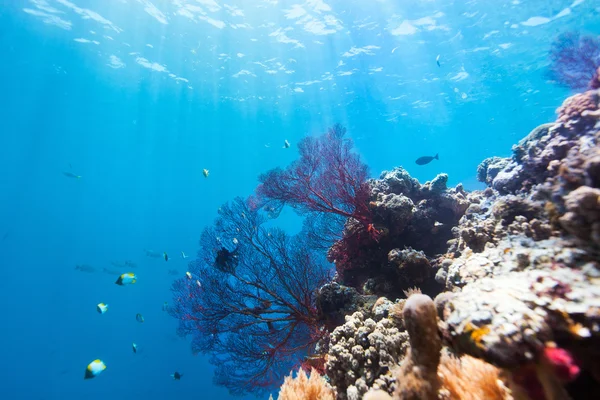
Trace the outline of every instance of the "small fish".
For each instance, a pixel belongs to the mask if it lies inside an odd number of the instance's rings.
[[[77,265],[76,264],[75,269],[83,272],[92,273],[96,271],[97,270],[93,267],[89,265],[85,264],[80,264],[82,265]]]
[[[436,64],[439,66],[437,67],[441,67],[440,60],[440,55],[437,55],[436,60]]]
[[[170,376],[175,380],[180,380],[183,375],[176,371],[177,372],[175,372]]]
[[[167,311],[168,309],[168,302],[165,301],[162,306],[162,311]]]
[[[234,245],[238,245],[239,243],[238,239],[234,237],[232,240],[232,241]]]
[[[132,268],[137,268],[137,264],[130,260],[126,260],[124,263],[125,266]]]
[[[137,352],[137,347],[136,343],[132,343],[132,350],[135,355]]]
[[[182,250],[181,253],[181,258],[184,259],[188,258],[190,256],[187,256]]]
[[[196,283],[199,288],[203,287],[202,286],[200,281],[198,280],[196,280]]]
[[[165,261],[168,261],[169,259],[168,254],[165,252],[163,252],[163,257]]]
[[[103,314],[107,311],[108,311],[108,305],[104,303],[100,303],[97,305],[97,309],[98,313]]]
[[[153,258],[160,258],[161,256],[161,254],[152,250],[147,250],[145,249],[144,251],[147,256]]]
[[[64,175],[67,177],[72,178],[79,179],[82,177],[79,175],[77,175],[71,172],[63,172],[63,176]]]
[[[189,271],[187,272],[186,273],[187,278],[191,280],[192,279],[192,275]]]
[[[96,359],[89,364],[88,365],[85,372],[84,379],[89,379],[93,378],[97,376],[106,369],[106,365],[100,359]]]
[[[512,249],[510,248],[506,248],[503,250],[503,254],[506,254],[511,253]]]
[[[289,141],[288,140],[284,140],[284,144],[283,148],[287,148],[286,149],[290,147],[291,146]]]
[[[203,169],[203,171],[202,172],[204,177],[207,178],[208,178],[209,174],[209,170],[207,169]]]
[[[110,269],[103,267],[103,272],[107,274],[115,275],[119,275],[121,274],[120,272],[116,270]]]
[[[438,233],[440,229],[444,226],[444,224],[437,221],[435,221],[434,224],[433,228],[431,229],[431,233],[436,234],[434,233]]]
[[[439,160],[438,154],[434,155],[436,156],[424,156],[419,158],[415,161],[417,165],[425,165],[429,163],[433,160]]]
[[[144,322],[144,318],[142,314],[138,313],[136,315],[136,320],[137,322],[142,323]]]
[[[137,283],[136,282],[137,280],[137,276],[133,273],[123,273],[125,274],[121,274],[115,283],[122,286],[124,285]]]

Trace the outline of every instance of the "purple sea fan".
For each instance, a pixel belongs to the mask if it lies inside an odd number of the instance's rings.
[[[585,90],[592,86],[595,76],[597,70],[600,66],[600,39],[592,36],[581,36],[579,32],[567,32],[558,36],[552,45],[550,52],[550,74],[551,78],[561,85],[568,87],[574,90]]]
[[[316,290],[330,279],[330,267],[319,253],[313,251],[305,240],[305,235],[290,236],[281,230],[264,226],[269,218],[240,197],[221,207],[214,225],[205,229],[200,238],[201,247],[196,261],[189,264],[191,279],[184,277],[172,283],[173,304],[169,309],[169,314],[179,320],[178,334],[192,337],[193,352],[207,354],[215,368],[215,383],[227,387],[234,396],[249,393],[261,394],[280,385],[293,366],[314,349],[315,345],[327,332],[321,328],[315,302]]]

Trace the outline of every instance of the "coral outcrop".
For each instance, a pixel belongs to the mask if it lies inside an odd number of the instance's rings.
[[[499,399],[539,400],[593,399],[600,387],[600,90],[591,90],[565,99],[555,122],[539,126],[513,147],[511,158],[490,157],[481,163],[476,176],[489,187],[484,190],[467,193],[461,185],[448,189],[445,173],[422,185],[401,167],[383,173],[378,180],[370,180],[371,194],[369,206],[376,235],[363,236],[364,226],[349,219],[343,235],[356,239],[351,257],[340,258],[335,244],[328,254],[338,268],[337,282],[322,288],[317,298],[322,317],[335,327],[330,336],[325,372],[339,399]],[[416,286],[436,299],[407,289]]]
[[[431,181],[421,184],[402,168],[382,172],[379,179],[370,181],[371,191],[370,207],[373,217],[373,225],[379,234],[376,240],[356,242],[354,254],[350,258],[344,257],[347,253],[346,249],[340,247],[343,241],[336,243],[329,252],[329,259],[335,263],[340,275],[341,282],[346,285],[358,288],[361,292],[394,298],[401,297],[403,290],[418,284],[424,291],[435,293],[441,288],[434,279],[436,269],[431,266],[431,259],[448,251],[448,240],[452,238],[452,230],[469,206],[467,195],[461,185],[450,189],[446,186],[448,178],[446,174],[440,174]],[[353,237],[361,226],[351,221],[346,224],[344,237]]]
[[[592,388],[600,389],[600,214],[600,132],[599,91],[589,91],[568,98],[559,109],[557,122],[540,126],[513,148],[513,155],[509,160],[488,159],[480,165],[479,178],[495,190],[472,204],[454,231],[457,237],[452,244],[455,256],[446,268],[446,287],[453,293],[444,293],[436,299],[444,341],[456,352],[480,358],[505,369],[515,396],[528,399],[585,398]]]

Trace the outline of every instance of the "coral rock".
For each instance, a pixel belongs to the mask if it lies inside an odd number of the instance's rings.
[[[345,324],[335,329],[331,334],[326,372],[332,385],[338,393],[338,399],[342,400],[355,398],[360,399],[371,388],[380,389],[392,394],[395,387],[395,381],[389,369],[396,366],[406,350],[407,334],[399,330],[398,326],[393,323],[391,319],[384,318],[376,322],[372,319],[365,317],[362,312],[356,312],[351,316],[347,316]]]

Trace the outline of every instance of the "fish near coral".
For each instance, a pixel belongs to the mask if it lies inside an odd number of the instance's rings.
[[[426,156],[420,157],[414,162],[418,165],[424,165],[428,164],[435,159],[435,160],[439,160],[439,154],[434,155],[436,156]]]

